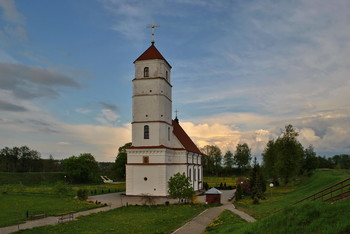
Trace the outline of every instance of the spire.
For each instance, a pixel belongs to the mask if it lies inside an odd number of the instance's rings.
[[[176,116],[174,120],[178,123],[179,123],[178,117],[177,114],[179,111],[177,109],[175,110]]]

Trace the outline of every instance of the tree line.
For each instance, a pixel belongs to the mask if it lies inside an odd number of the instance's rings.
[[[297,138],[299,134],[291,124],[288,124],[277,139],[273,139],[268,142],[262,154],[262,169],[266,177],[270,178],[277,183],[281,179],[284,183],[288,183],[293,178],[302,174],[310,175],[316,168],[329,168],[350,169],[350,155],[344,154],[331,157],[325,157],[317,156],[312,145],[310,145],[306,148],[304,148]],[[227,176],[248,174],[252,167],[251,162],[252,161],[251,150],[247,143],[238,143],[234,152],[228,151],[223,154],[219,147],[214,145],[207,145],[200,149],[204,155],[202,161],[205,176]]]
[[[61,165],[59,160],[56,160],[50,155],[49,159],[42,159],[41,155],[38,151],[31,149],[27,146],[23,146],[19,147],[15,147],[9,148],[10,147],[5,147],[0,150],[0,171],[3,172],[54,172],[61,171]]]

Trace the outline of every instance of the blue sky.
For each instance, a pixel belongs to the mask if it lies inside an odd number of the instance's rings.
[[[229,1],[169,0],[160,1],[96,0],[24,1],[0,0],[0,147],[26,145],[41,152],[44,158],[51,154],[57,159],[90,151],[99,161],[114,161],[118,147],[131,140],[131,100],[133,72],[133,61],[150,46],[151,31],[145,27],[154,21],[162,27],[156,28],[155,45],[172,66],[173,108],[179,110],[178,116],[182,125],[199,147],[209,144],[218,145],[223,151],[234,150],[237,144],[245,142],[252,148],[253,155],[259,157],[268,140],[279,136],[285,125],[292,124],[300,133],[299,139],[306,148],[311,143],[319,155],[327,155],[350,152],[350,81],[349,77],[350,71],[350,2],[345,0],[309,0],[281,1],[255,0]]]

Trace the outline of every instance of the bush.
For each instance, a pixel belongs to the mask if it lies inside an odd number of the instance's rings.
[[[236,192],[235,193],[235,197],[236,201],[237,201],[241,199],[242,199],[243,192],[242,191],[242,185],[241,184],[237,184]]]
[[[87,200],[88,196],[88,190],[84,189],[80,189],[77,191],[77,195],[78,199],[83,201]]]
[[[68,193],[72,190],[71,187],[70,187],[66,184],[62,182],[57,182],[54,188],[57,195],[59,196],[63,196],[68,195]]]

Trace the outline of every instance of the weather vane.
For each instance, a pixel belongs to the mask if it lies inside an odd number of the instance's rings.
[[[146,28],[152,28],[152,39],[151,43],[154,44],[155,43],[154,38],[154,30],[156,27],[160,27],[160,25],[155,25],[153,20],[153,24],[150,26],[146,26]]]

